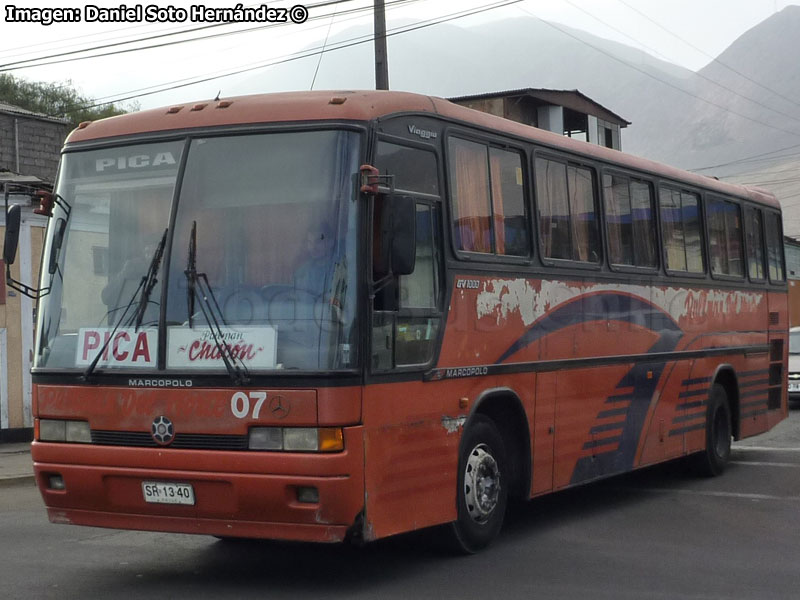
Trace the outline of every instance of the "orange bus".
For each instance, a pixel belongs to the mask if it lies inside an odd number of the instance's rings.
[[[68,137],[53,195],[42,194],[40,212],[50,215],[38,293],[34,378],[35,439],[32,448],[36,479],[52,523],[239,537],[362,542],[439,524],[465,553],[485,547],[499,532],[509,497],[525,499],[683,456],[710,475],[723,471],[733,440],[764,432],[786,416],[787,296],[779,203],[767,192],[727,184],[420,95],[394,92],[311,92],[262,95],[173,106],[83,124]],[[6,259],[13,260],[14,207],[10,208]]]

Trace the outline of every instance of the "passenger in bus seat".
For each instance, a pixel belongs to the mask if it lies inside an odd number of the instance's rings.
[[[329,289],[330,283],[330,273],[331,259],[330,255],[334,247],[334,237],[329,227],[324,227],[317,230],[309,231],[306,238],[307,253],[308,257],[296,270],[294,276],[294,285],[297,290],[311,295],[316,300],[321,299]]]

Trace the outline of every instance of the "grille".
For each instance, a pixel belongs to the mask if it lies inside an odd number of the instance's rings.
[[[92,444],[102,445],[159,448],[193,449],[202,450],[248,450],[248,436],[238,435],[182,434],[176,434],[174,440],[167,446],[159,446],[148,432],[134,432],[91,430]]]

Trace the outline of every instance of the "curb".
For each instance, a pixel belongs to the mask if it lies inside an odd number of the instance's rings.
[[[4,487],[21,486],[28,484],[32,485],[35,484],[35,478],[33,474],[29,475],[13,476],[0,477],[0,488]]]

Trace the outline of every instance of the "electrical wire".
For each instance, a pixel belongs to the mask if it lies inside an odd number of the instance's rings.
[[[240,68],[217,75],[202,77],[193,81],[180,83],[168,82],[164,88],[117,98],[113,100],[89,105],[76,105],[65,110],[66,114],[80,110],[85,110],[118,102],[123,102],[142,97],[236,75],[298,60],[316,55],[322,51],[320,46],[300,52],[288,55],[266,62]],[[441,17],[419,22],[413,25],[400,27],[387,31],[386,36],[391,37],[433,26],[446,22],[478,14],[519,3],[524,0],[503,0],[476,8],[451,14]],[[374,41],[374,34],[349,39],[325,51],[329,52],[339,50]]]
[[[243,29],[204,36],[141,47],[126,49],[83,57],[76,57],[72,55],[100,50],[160,39],[231,25],[231,22],[220,22],[171,33],[161,33],[133,40],[116,42],[68,52],[61,52],[40,57],[0,64],[0,72],[4,72],[19,69],[21,64],[28,68],[57,64],[124,53],[146,49],[162,47],[198,41],[231,35],[283,26],[289,23],[271,23]],[[349,2],[355,0],[329,0],[306,6],[306,8],[317,8]],[[363,11],[369,8],[362,7],[351,10],[358,11]],[[66,56],[72,56],[72,58],[62,58]],[[38,64],[27,64],[34,62]]]
[[[713,62],[722,66],[737,75],[769,92],[787,101],[796,106],[800,107],[800,103],[793,99],[776,91],[776,90],[764,85],[720,60],[712,55],[704,51],[668,29],[641,11],[630,5],[624,0],[617,0],[617,1],[638,14],[672,36],[708,58]]]
[[[723,111],[768,128],[774,130],[789,134],[796,137],[800,137],[800,132],[788,130],[745,115],[729,108],[688,91],[675,84],[660,78],[653,74],[643,69],[637,67],[629,63],[565,30],[553,23],[542,19],[522,7],[517,7],[518,9],[535,18],[542,23],[610,58],[636,71],[677,91]]]
[[[747,96],[728,86],[718,82],[699,72],[694,72],[695,76],[716,86],[734,95],[759,106],[774,113],[800,123],[800,117],[792,115],[770,106],[757,99]],[[643,47],[648,48],[645,44],[601,19],[587,10],[575,4],[570,0],[563,0],[568,4],[583,12],[605,26],[625,36]],[[656,52],[651,47],[651,51]]]

